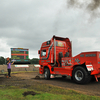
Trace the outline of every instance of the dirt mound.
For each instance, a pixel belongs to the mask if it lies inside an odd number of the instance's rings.
[[[40,79],[40,76],[37,75],[35,78],[36,79]]]
[[[28,92],[24,92],[22,95],[26,96],[29,95],[33,95],[33,96],[37,94],[38,94],[40,93],[36,93],[33,91],[26,91]]]

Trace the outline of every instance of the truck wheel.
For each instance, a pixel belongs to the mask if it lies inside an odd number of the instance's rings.
[[[50,72],[48,68],[45,68],[44,74],[44,78],[47,80],[50,79]]]
[[[72,76],[72,77],[74,81],[75,82],[79,84],[83,84],[87,83],[91,80],[91,76],[86,69],[81,66],[76,67],[73,71]]]

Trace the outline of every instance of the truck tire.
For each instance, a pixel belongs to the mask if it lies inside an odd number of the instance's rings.
[[[91,78],[91,76],[86,69],[81,66],[76,67],[73,71],[72,76],[72,77],[75,83],[81,84],[85,84],[89,82],[90,82]]]
[[[44,74],[44,78],[47,80],[50,79],[50,72],[48,68],[45,68]]]

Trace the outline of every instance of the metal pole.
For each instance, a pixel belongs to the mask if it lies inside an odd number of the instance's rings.
[[[56,42],[54,37],[54,66],[56,63]]]

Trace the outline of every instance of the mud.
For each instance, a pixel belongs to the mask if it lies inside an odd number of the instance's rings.
[[[49,84],[60,87],[66,89],[70,89],[80,92],[84,94],[93,95],[100,96],[100,81],[98,82],[92,81],[89,83],[84,85],[76,84],[71,80],[66,78],[58,77],[53,78],[49,80],[45,80],[43,76],[39,76],[39,73],[37,72],[25,72],[27,73],[23,73],[11,74],[11,78],[6,78],[6,76],[4,75],[0,75],[0,88],[3,88],[4,84],[6,86],[20,86],[22,85],[21,89],[22,88],[27,88],[33,85],[35,89],[36,87],[34,86],[39,85],[38,86],[41,84]],[[28,93],[32,95],[32,93],[30,92]],[[46,90],[41,90],[44,91]]]

